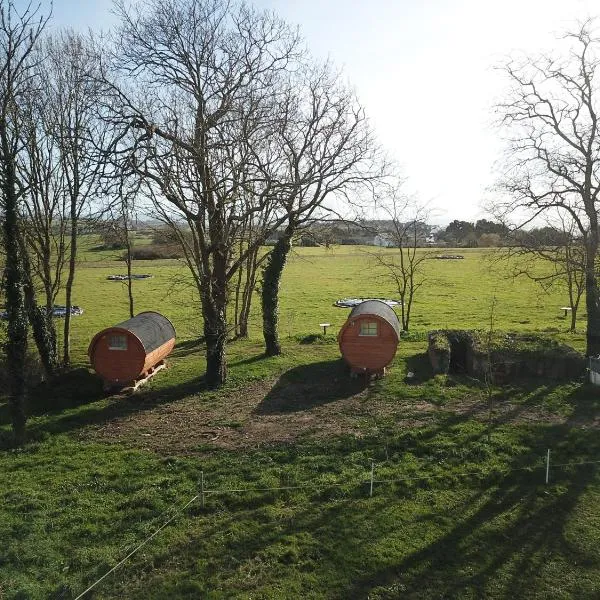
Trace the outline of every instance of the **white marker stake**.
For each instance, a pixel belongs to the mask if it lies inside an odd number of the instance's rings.
[[[550,456],[550,449],[548,449],[547,452],[546,471],[546,476],[545,483],[548,484],[549,482],[549,476]]]
[[[204,508],[205,497],[204,496],[204,474],[202,470],[201,472],[200,481],[201,503],[201,507]]]

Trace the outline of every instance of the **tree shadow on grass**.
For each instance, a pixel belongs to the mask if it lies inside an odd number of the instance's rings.
[[[386,599],[399,598],[551,598],[559,587],[565,597],[597,597],[590,590],[600,563],[592,535],[580,541],[572,527],[572,517],[586,512],[577,508],[582,501],[592,510],[594,499],[585,496],[587,488],[599,480],[590,466],[575,467],[567,471],[553,472],[553,481],[560,485],[543,486],[543,470],[517,471],[524,457],[520,452],[507,461],[508,476],[492,475],[480,479],[458,481],[454,476],[386,486],[377,485],[373,499],[367,497],[367,488],[350,485],[349,491],[313,489],[308,500],[286,502],[286,516],[261,509],[285,493],[219,498],[219,520],[208,520],[164,554],[165,561],[173,561],[177,569],[161,569],[161,579],[150,574],[140,584],[155,591],[154,597],[166,597],[170,585],[175,585],[187,567],[190,578],[207,576],[197,573],[197,560],[206,555],[211,539],[221,540],[224,531],[230,533],[224,549],[220,541],[218,557],[211,570],[220,576],[209,581],[209,586],[238,583],[240,569],[264,561],[264,585],[284,584],[290,581],[312,587],[313,593],[327,597]],[[513,440],[524,447],[544,445],[565,434],[565,426],[524,430]],[[579,431],[582,443],[595,453],[600,447],[592,432]],[[444,425],[432,429],[445,445]],[[261,594],[250,584],[244,591]],[[306,570],[310,577],[303,580],[302,571]]]
[[[537,485],[531,474],[518,475],[503,483],[472,511],[466,511],[447,532],[387,567],[372,572],[354,581],[348,597],[365,598],[375,592],[377,598],[407,597],[413,598],[441,597],[445,598],[486,597],[493,589],[495,598],[544,597],[539,585],[545,582],[540,575],[550,559],[564,557],[566,565],[573,568],[591,561],[598,565],[598,560],[566,538],[564,530],[569,518],[593,478],[589,468],[580,467],[572,474],[562,478],[561,489],[547,491]],[[547,593],[553,588],[550,580],[545,587]],[[392,595],[401,591],[403,595]]]
[[[229,362],[229,367],[233,367],[247,365],[256,363],[264,360],[269,358],[265,353],[261,353],[263,354],[254,355],[247,358]]]
[[[28,414],[34,416],[61,411],[96,402],[106,396],[101,379],[85,367],[81,367],[62,374],[50,383],[43,383],[31,390],[28,399]]]
[[[204,351],[205,347],[205,343],[204,338],[198,338],[200,339],[195,339],[178,342],[177,343],[170,356],[174,358],[179,358],[184,357]]]
[[[364,377],[351,378],[347,367],[341,358],[295,367],[285,372],[261,402],[254,412],[261,415],[282,414],[306,410],[335,401],[348,398],[364,391],[367,387],[367,383]]]
[[[64,406],[55,412],[49,413],[45,419],[28,424],[27,431],[30,438],[35,439],[41,435],[64,433],[80,429],[88,426],[101,424],[140,412],[149,411],[158,406],[172,403],[207,389],[203,376],[167,388],[147,389],[140,390],[134,394],[115,394],[107,397],[102,391],[102,384],[96,376],[90,373],[90,378],[97,380],[101,394],[89,396],[81,389],[73,391],[75,402],[69,406]],[[52,394],[59,398],[61,385],[53,389]],[[95,388],[96,383],[90,383],[90,388]],[[46,398],[45,403],[50,403],[50,399]]]
[[[82,406],[92,404],[104,398],[106,394],[103,390],[101,380],[87,369],[88,368],[77,368],[57,376],[50,383],[44,382],[30,389],[26,399],[26,414],[31,417],[57,413]],[[0,404],[0,426],[10,423],[8,402]]]

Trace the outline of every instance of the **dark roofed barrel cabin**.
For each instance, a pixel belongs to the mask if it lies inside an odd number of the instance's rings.
[[[354,307],[338,335],[338,343],[343,357],[350,367],[353,373],[363,373],[381,375],[385,374],[385,369],[394,358],[400,338],[400,323],[393,309],[387,304],[378,300],[368,300]]]
[[[88,353],[93,369],[103,378],[105,388],[133,386],[152,375],[160,367],[164,366],[164,359],[172,350],[175,344],[175,330],[171,322],[164,316],[156,312],[148,311],[101,331],[95,335],[90,344]]]

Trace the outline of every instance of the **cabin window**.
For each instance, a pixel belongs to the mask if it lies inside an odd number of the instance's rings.
[[[110,335],[109,338],[108,346],[110,350],[127,350],[127,336],[120,334],[115,335]]]
[[[377,336],[378,334],[377,322],[367,321],[361,321],[360,325],[360,329],[359,336]]]

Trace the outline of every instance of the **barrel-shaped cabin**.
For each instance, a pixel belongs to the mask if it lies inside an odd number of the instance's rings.
[[[393,309],[387,303],[377,300],[367,300],[355,306],[350,313],[349,317],[340,330],[338,336],[339,347],[343,357],[350,367],[353,373],[384,374],[386,368],[394,358],[400,338],[400,323]]]
[[[171,322],[158,312],[148,311],[101,331],[95,335],[90,344],[88,351],[89,358],[93,368],[103,379],[106,388],[133,385],[154,373],[159,366],[163,366],[165,357],[171,352],[175,344],[175,330]]]

